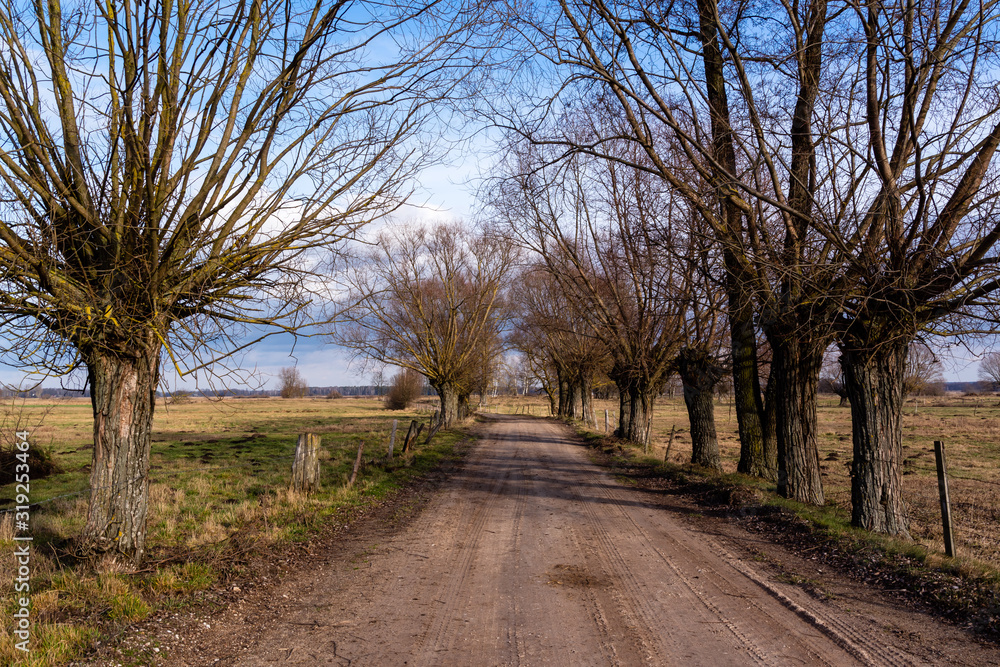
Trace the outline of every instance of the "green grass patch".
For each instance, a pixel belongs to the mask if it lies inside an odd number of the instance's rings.
[[[387,497],[416,478],[459,456],[457,445],[469,437],[461,431],[440,431],[429,445],[422,436],[414,451],[400,457],[401,443],[411,419],[427,420],[436,406],[427,398],[408,411],[390,412],[374,399],[237,399],[221,401],[194,399],[175,405],[158,405],[152,441],[146,565],[140,573],[132,573],[112,558],[80,561],[73,557],[73,539],[83,527],[88,499],[86,494],[72,494],[88,487],[92,448],[92,418],[89,400],[22,401],[22,423],[31,423],[29,442],[44,446],[61,472],[31,483],[32,502],[70,495],[33,507],[31,516],[32,550],[32,627],[30,659],[16,651],[10,613],[0,625],[0,664],[58,665],[80,655],[100,637],[118,636],[124,626],[148,618],[158,610],[181,607],[234,572],[229,559],[244,549],[264,550],[310,539],[327,528],[332,517],[342,526],[356,510]],[[292,460],[299,433],[319,433],[322,439],[320,491],[307,497],[289,490]],[[16,601],[12,558],[0,561],[0,608],[12,611]],[[0,551],[12,553],[14,529],[10,514],[0,516]],[[353,488],[346,488],[359,444],[364,443],[363,467]],[[399,420],[394,459],[386,459],[393,419]],[[15,495],[12,485],[0,486],[0,509],[11,504]]]

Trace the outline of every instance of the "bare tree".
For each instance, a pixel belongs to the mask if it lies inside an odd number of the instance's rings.
[[[447,427],[458,419],[460,402],[475,390],[475,375],[484,363],[497,358],[503,351],[502,335],[508,318],[506,295],[515,251],[508,242],[488,234],[472,234],[456,223],[429,229],[399,225],[380,233],[369,251],[356,258],[344,275],[349,295],[341,301],[333,340],[363,356],[421,372],[440,395],[442,423]]]
[[[666,227],[675,216],[670,198],[644,170],[608,161],[582,157],[557,164],[543,149],[526,147],[515,142],[490,199],[492,213],[511,236],[540,257],[549,275],[558,283],[563,301],[586,321],[590,334],[602,342],[611,358],[608,374],[619,388],[619,436],[640,443],[648,442],[653,403],[665,383],[683,339],[680,300],[674,298],[676,267],[662,247],[667,233],[648,224],[650,220],[661,220]],[[628,158],[637,162],[640,157],[632,153]],[[631,146],[619,145],[626,153]]]
[[[419,397],[424,384],[424,377],[418,372],[410,368],[405,368],[394,374],[385,397],[386,408],[390,410],[406,410],[411,403]]]
[[[569,105],[577,116],[609,118],[614,122],[590,122],[591,133],[581,133],[575,123],[545,123],[512,111],[507,117],[509,126],[535,144],[563,147],[556,155],[592,155],[654,174],[700,213],[724,249],[731,329],[734,380],[743,445],[740,469],[767,477],[764,413],[755,361],[754,311],[770,343],[774,381],[768,382],[775,405],[780,492],[792,498],[819,504],[824,502],[816,442],[816,387],[821,356],[831,338],[841,296],[832,280],[839,265],[811,225],[818,165],[814,157],[826,128],[813,122],[820,87],[828,10],[825,0],[771,6],[745,11],[742,2],[728,8],[725,17],[713,1],[650,7],[641,3],[608,3],[598,0],[584,4],[560,3],[558,8],[527,17],[521,33],[556,71],[558,104],[547,98],[534,107],[536,114]],[[623,137],[637,146],[631,153],[619,149]],[[729,117],[729,108],[738,108],[740,124]]]
[[[989,384],[990,390],[995,391],[1000,390],[1000,352],[993,351],[986,354],[980,363],[978,371],[978,377],[984,382]]]
[[[932,349],[925,343],[921,341],[915,341],[910,344],[907,354],[903,383],[903,390],[904,396],[917,396],[934,394],[944,381],[940,362]]]
[[[440,70],[453,51],[443,47],[448,35],[435,37],[412,24],[427,17],[424,2],[386,4],[258,1],[182,5],[126,1],[107,4],[54,0],[19,0],[0,9],[0,184],[3,206],[0,227],[0,302],[7,353],[58,373],[85,367],[93,403],[95,443],[85,541],[94,548],[116,550],[138,563],[144,553],[151,423],[162,349],[181,373],[226,369],[213,363],[250,343],[260,330],[295,331],[309,320],[310,289],[322,284],[311,276],[322,254],[374,217],[396,208],[407,194],[407,177],[420,165],[419,148],[409,140],[423,123],[427,99],[443,93]],[[394,40],[400,48],[387,59],[373,46]]]
[[[308,384],[301,375],[297,367],[288,367],[280,369],[278,375],[280,396],[283,398],[298,398],[305,397],[308,393]]]
[[[558,280],[544,264],[529,264],[519,275],[514,285],[512,304],[518,314],[510,340],[517,347],[522,350],[533,367],[552,403],[553,414],[594,423],[595,415],[591,399],[595,375],[606,368],[608,360],[607,348],[600,338],[592,333],[586,317],[576,310],[574,302],[566,297]],[[545,356],[544,364],[538,361],[540,354]]]
[[[684,302],[684,334],[686,339],[677,357],[676,366],[682,381],[683,393],[688,414],[692,444],[692,463],[717,471],[722,470],[715,420],[713,399],[714,391],[726,374],[726,367],[721,361],[723,354],[723,332],[726,328],[724,279],[725,271],[722,258],[712,251],[717,247],[699,223],[698,214],[694,213],[690,228],[680,238],[666,239],[666,245],[679,255],[678,260],[685,269],[673,287]]]
[[[1000,281],[996,255],[1000,226],[997,220],[996,150],[1000,143],[1000,100],[996,98],[997,43],[994,28],[1000,16],[999,3],[941,5],[929,0],[925,2],[866,3],[852,8],[861,33],[846,59],[838,105],[861,121],[838,130],[827,162],[836,177],[832,197],[845,203],[838,211],[837,225],[823,228],[830,243],[853,249],[844,273],[853,293],[839,322],[845,379],[852,406],[854,452],[852,478],[852,524],[879,532],[907,536],[905,504],[902,495],[902,433],[900,417],[905,393],[907,357],[921,347],[912,341],[924,330],[943,327],[943,317],[992,300]]]

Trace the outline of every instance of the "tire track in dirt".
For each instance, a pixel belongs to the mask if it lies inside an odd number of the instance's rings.
[[[636,521],[633,514],[637,509],[624,499],[605,474],[590,470],[579,475],[579,481],[569,487],[577,489],[594,489],[588,498],[578,494],[576,499],[587,515],[581,533],[584,542],[592,545],[593,557],[603,573],[614,581],[607,596],[594,596],[595,619],[606,619],[609,605],[616,613],[610,617],[618,622],[617,634],[626,634],[629,641],[618,644],[629,648],[632,655],[620,658],[626,664],[660,664],[666,655],[685,653],[682,642],[673,639],[675,628],[685,628],[691,633],[692,618],[700,625],[710,626],[714,640],[721,640],[740,656],[740,663],[749,661],[761,664],[779,664],[794,656],[786,651],[776,660],[769,657],[737,622],[731,621],[703,590],[694,583],[677,564],[655,545],[645,525]],[[640,574],[619,546],[622,542],[656,554],[676,580],[676,584],[686,589],[680,609],[657,604],[649,594],[648,567]],[[821,653],[808,643],[796,651],[795,658],[813,664],[827,664]],[[685,656],[685,661],[692,664],[702,662],[695,652]],[[780,628],[774,634],[784,640],[785,633]],[[703,664],[717,664],[717,656],[709,659]],[[719,627],[731,636],[726,638],[720,636]],[[612,654],[612,663],[619,663],[619,656]],[[671,539],[665,530],[659,539]],[[726,594],[717,586],[713,586],[717,593]],[[688,557],[698,555],[686,550]]]
[[[919,664],[919,660],[894,645],[892,635],[758,572],[753,564],[736,557],[652,493],[622,487],[586,459],[586,450],[564,425],[541,419],[502,417],[491,422],[465,462],[409,527],[349,563],[333,563],[310,582],[311,590],[294,598],[287,613],[262,631],[253,646],[218,663],[236,665],[542,665],[795,665]]]
[[[500,581],[500,562],[482,557],[496,549],[481,549],[484,540],[487,530],[486,526],[492,523],[515,526],[523,496],[516,469],[520,460],[520,446],[515,438],[503,438],[498,442],[511,442],[511,450],[488,490],[483,494],[478,489],[479,483],[469,481],[464,490],[470,496],[485,495],[485,498],[465,504],[465,512],[458,522],[458,526],[467,526],[459,537],[461,545],[457,558],[458,566],[444,582],[443,595],[435,599],[443,604],[432,625],[420,654],[427,665],[436,663],[440,653],[452,650],[458,642],[469,611],[470,598],[467,594],[474,565],[489,566],[489,571],[475,573],[488,583]],[[500,642],[499,622],[500,610],[497,605],[478,606],[475,611],[477,616],[487,618],[481,626],[486,644],[484,657],[489,656],[496,658],[495,664],[508,661],[501,655],[509,642],[506,637]],[[497,599],[498,591],[491,589],[490,597]],[[500,517],[494,514],[500,504],[508,505],[500,508]]]
[[[892,646],[870,639],[868,629],[863,629],[834,615],[808,610],[788,596],[798,590],[768,581],[707,536],[699,536],[702,545],[718,555],[731,571],[727,573],[726,568],[714,568],[712,582],[717,593],[714,597],[702,592],[666,552],[654,543],[644,524],[636,521],[634,516],[616,503],[622,517],[631,525],[631,530],[637,535],[642,536],[644,545],[659,555],[696,599],[718,619],[718,623],[726,627],[759,664],[773,664],[754,643],[739,622],[730,620],[731,609],[724,610],[711,600],[729,596],[746,598],[756,612],[753,616],[760,624],[760,614],[766,614],[766,610],[753,599],[726,590],[737,590],[732,576],[735,572],[751,581],[795,613],[829,637],[863,663],[874,665],[900,666],[914,663],[914,658]],[[682,551],[689,559],[700,558],[699,551],[691,548],[689,539],[683,540],[670,533],[664,533],[661,537],[669,541],[675,553]],[[600,487],[605,497],[613,503],[619,498],[619,487],[604,482]],[[814,664],[826,664],[821,654],[817,653],[808,658]]]
[[[792,655],[785,654],[777,663],[751,636],[755,634],[759,636],[762,624],[771,624],[780,630],[782,626],[754,597],[741,592],[733,576],[748,579],[851,653],[859,662],[875,665],[893,665],[912,664],[912,657],[894,649],[869,640],[850,624],[841,621],[825,622],[817,615],[810,614],[781,594],[776,585],[770,583],[705,536],[699,536],[698,549],[693,548],[690,534],[684,533],[685,539],[680,539],[677,532],[664,531],[654,540],[646,522],[639,522],[621,501],[622,490],[601,472],[591,477],[620,519],[629,525],[629,531],[640,539],[642,547],[655,553],[676,577],[678,582],[690,593],[690,601],[695,606],[700,605],[714,620],[702,619],[701,623],[718,625],[730,633],[737,647],[747,654],[747,658],[758,664],[781,664]],[[805,641],[805,655],[795,658],[809,664],[829,664],[819,648]],[[719,556],[726,567],[712,567],[703,555],[706,548]],[[681,566],[682,561],[704,563],[707,567],[696,569],[700,574],[693,577]],[[746,600],[746,608],[753,612],[748,615],[732,604],[725,604],[728,597]],[[648,614],[649,607],[638,600],[648,620],[656,617]],[[671,557],[662,544],[658,546],[656,542],[669,542]],[[702,576],[711,566],[711,577]],[[753,627],[748,627],[747,618],[753,618]],[[694,579],[705,584],[695,585]],[[698,609],[690,609],[690,613],[697,613]],[[683,553],[686,559],[677,558]]]

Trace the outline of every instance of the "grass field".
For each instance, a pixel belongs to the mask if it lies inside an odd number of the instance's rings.
[[[932,552],[944,552],[933,441],[941,440],[945,443],[957,554],[1000,569],[1000,464],[1000,396],[955,396],[909,399],[903,416],[904,456],[904,492],[909,512],[911,537]],[[840,405],[837,397],[821,396],[818,414],[819,452],[827,503],[850,519],[850,466],[852,455],[850,407]],[[669,459],[677,463],[689,463],[691,455],[689,425],[683,399],[662,397],[657,400],[652,427],[652,455],[663,458],[672,428],[677,428]],[[723,467],[726,472],[735,472],[739,456],[738,428],[729,398],[716,402],[716,419]],[[497,398],[496,407],[501,412],[524,411],[527,403],[534,414],[548,414],[548,403],[539,396],[523,399]],[[613,429],[618,401],[595,400],[599,432],[604,430],[604,411],[608,409]]]
[[[27,657],[16,650],[11,617],[15,609],[14,525],[8,512],[0,522],[0,590],[0,602],[6,615],[0,630],[0,664],[59,665],[88,646],[99,636],[115,632],[115,628],[145,618],[157,608],[183,605],[190,596],[209,587],[233,565],[227,558],[237,541],[259,548],[304,540],[329,521],[386,494],[454,453],[454,445],[465,436],[458,432],[440,432],[431,443],[404,457],[398,455],[410,419],[430,417],[437,399],[424,399],[408,411],[389,412],[375,399],[236,399],[220,401],[194,399],[175,405],[157,405],[151,456],[148,559],[141,573],[131,573],[112,559],[75,560],[71,542],[84,523],[93,442],[90,400],[30,400],[7,404],[0,438],[11,438],[18,427],[30,431],[30,445],[49,451],[61,472],[31,482],[31,521],[32,549],[31,572],[31,652]],[[321,491],[307,498],[289,491],[292,461],[298,433],[313,432],[322,435]],[[366,466],[353,489],[345,488],[359,445],[364,440]],[[394,461],[385,461],[393,419],[399,420]],[[0,486],[0,509],[12,506],[15,496],[14,485]]]

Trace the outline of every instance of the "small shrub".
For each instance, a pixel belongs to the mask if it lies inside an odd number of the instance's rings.
[[[279,371],[280,396],[283,398],[301,398],[307,396],[309,387],[308,384],[302,376],[297,368],[293,367],[286,367]]]
[[[333,389],[327,394],[326,399],[339,399],[343,398],[342,393],[335,389]]]
[[[420,394],[423,383],[423,375],[411,369],[404,369],[393,376],[391,384],[384,400],[386,408],[390,410],[405,410]]]
[[[168,404],[175,405],[190,403],[192,399],[191,392],[187,391],[178,391],[171,393],[168,400]]]

